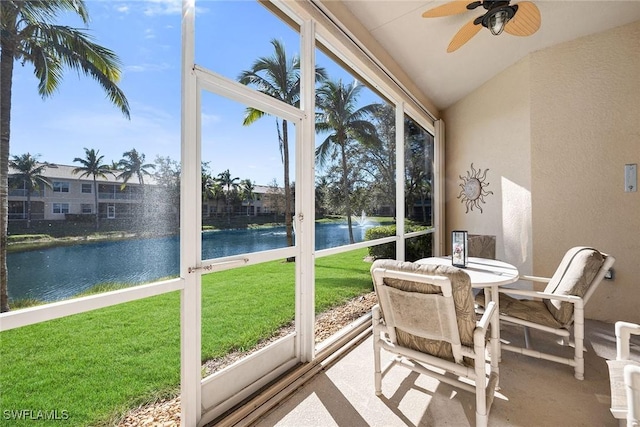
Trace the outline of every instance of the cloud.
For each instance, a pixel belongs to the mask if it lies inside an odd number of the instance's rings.
[[[156,64],[150,63],[144,63],[142,64],[128,65],[124,67],[125,72],[130,72],[137,73],[151,71],[162,71],[173,68],[167,63],[160,63]]]
[[[208,114],[203,112],[201,115],[201,122],[203,127],[221,122],[223,118],[219,115],[215,114]]]
[[[117,12],[124,14],[130,14],[134,9],[141,10],[144,15],[151,17],[155,16],[172,15],[182,15],[182,0],[95,0],[106,4],[113,5],[113,9]],[[207,13],[210,10],[200,5],[196,5],[196,13],[201,14]]]
[[[182,13],[182,0],[147,0],[145,6],[144,14],[148,16],[163,15],[178,14]]]

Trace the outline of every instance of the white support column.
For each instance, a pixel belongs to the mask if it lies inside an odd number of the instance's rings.
[[[434,256],[445,255],[446,251],[445,203],[446,202],[445,191],[445,125],[442,119],[435,121],[435,138],[434,142],[435,164],[434,179],[436,183],[435,187],[433,208],[434,222],[434,226],[436,230],[434,238],[433,253]]]
[[[314,329],[315,319],[315,235],[314,227],[315,215],[315,31],[314,21],[304,21],[301,27],[301,107],[305,114],[297,134],[296,157],[296,215],[295,219],[297,227],[296,243],[298,250],[296,260],[296,329],[298,333],[299,354],[303,363],[313,360],[315,353]]]
[[[201,180],[198,120],[199,111],[197,81],[193,68],[195,61],[195,0],[182,0],[182,89],[181,146],[181,161],[180,252],[180,276],[185,282],[185,286],[181,293],[181,426],[194,426],[198,424],[201,414],[200,392],[201,388],[201,306],[200,277],[198,272],[189,273],[188,269],[200,263],[201,251],[200,226],[201,222],[201,198],[199,193]]]
[[[404,139],[405,135],[404,122],[404,103],[398,103],[395,109],[396,113],[395,121],[396,133],[395,139],[396,143],[396,236],[402,236],[405,234],[405,184],[405,148]],[[396,260],[405,261],[405,239],[399,238],[396,242]]]

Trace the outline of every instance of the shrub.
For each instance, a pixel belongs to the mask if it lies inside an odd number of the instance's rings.
[[[375,259],[395,258],[395,243],[385,243],[385,244],[373,246],[368,248],[369,255]],[[379,226],[368,229],[365,234],[365,240],[373,240],[396,235],[396,225],[391,225],[389,226]]]
[[[432,255],[432,235],[425,235],[419,237],[406,240],[405,255],[405,259],[409,261],[414,261],[421,258],[427,257]],[[392,242],[367,248],[369,255],[375,259],[396,259],[396,244]],[[396,235],[396,225],[384,226],[374,227],[367,230],[365,236],[365,240],[373,240]],[[409,224],[405,228],[405,232],[415,232],[429,229],[432,227]]]
[[[91,223],[95,222],[95,215],[93,214],[65,214],[65,220],[68,221],[74,222]]]

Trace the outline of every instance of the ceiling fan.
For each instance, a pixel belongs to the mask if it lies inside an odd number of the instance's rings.
[[[479,32],[482,27],[486,27],[495,35],[501,34],[503,30],[509,34],[519,36],[528,36],[533,34],[539,29],[541,22],[539,9],[532,2],[524,1],[511,5],[509,0],[481,0],[470,2],[466,0],[455,0],[424,12],[421,16],[426,18],[441,17],[459,14],[481,7],[487,12],[469,21],[455,34],[447,48],[447,52],[453,52],[463,45]]]

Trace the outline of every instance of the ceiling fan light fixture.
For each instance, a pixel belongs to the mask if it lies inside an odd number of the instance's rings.
[[[509,20],[510,19],[506,11],[502,10],[497,12],[490,16],[489,21],[489,28],[490,32],[494,35],[500,35],[504,29],[504,27]]]
[[[495,7],[488,11],[484,16],[482,20],[482,25],[489,29],[492,35],[500,35],[503,31],[505,26],[515,14],[516,8],[513,6],[504,5]]]
[[[454,52],[466,43],[480,31],[483,27],[489,29],[493,35],[500,35],[503,31],[513,36],[530,36],[539,30],[541,23],[540,11],[532,1],[524,0],[512,5],[510,4],[512,0],[478,0],[467,3],[472,0],[451,0],[446,3],[425,11],[421,16],[425,18],[433,18],[461,14],[479,8],[486,10],[484,14],[473,18],[461,27],[451,40],[447,48],[448,53]]]

